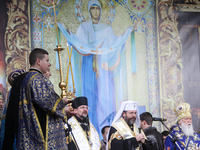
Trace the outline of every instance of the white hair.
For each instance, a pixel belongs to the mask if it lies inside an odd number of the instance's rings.
[[[193,125],[190,123],[185,124],[181,119],[181,126],[180,126],[182,130],[186,136],[193,136]]]

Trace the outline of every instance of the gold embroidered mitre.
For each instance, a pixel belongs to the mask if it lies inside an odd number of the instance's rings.
[[[1,89],[0,92],[0,99],[4,100],[3,97]]]
[[[179,105],[174,107],[174,112],[178,121],[183,118],[186,117],[191,117],[191,112],[190,105],[187,103],[183,103],[179,104]]]

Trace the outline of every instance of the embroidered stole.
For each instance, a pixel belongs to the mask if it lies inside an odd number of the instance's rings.
[[[139,130],[137,129],[135,125],[134,126],[134,132],[133,132],[124,120],[125,119],[121,118],[113,124],[112,125],[122,136],[124,140],[127,139],[128,139],[135,137],[138,133],[139,135]],[[145,135],[141,129],[141,133],[145,136]],[[139,150],[139,147],[137,147],[136,150]],[[147,139],[146,136],[145,139]],[[110,140],[112,140],[111,138]]]
[[[185,134],[180,129],[177,125],[175,128],[174,126],[173,134],[169,134],[169,136],[171,139],[175,137],[173,136],[176,135],[176,136],[179,140],[180,141],[175,141],[176,146],[181,150],[186,148],[186,149],[197,150],[200,148],[200,139],[199,135],[195,132],[192,133],[195,134],[191,137],[185,136]]]
[[[99,150],[101,145],[100,143],[100,139],[98,134],[95,128],[89,120],[90,126],[90,130],[89,134],[90,132],[89,138],[90,136],[90,141],[92,142],[92,146],[90,146],[90,144],[87,138],[87,137],[86,133],[85,133],[80,125],[74,116],[72,117],[68,120],[68,122],[71,126],[73,135],[75,139],[76,143],[78,146],[80,150],[85,150],[83,149],[92,150]],[[67,128],[67,124],[65,124],[66,129]],[[71,133],[70,134],[71,136]]]

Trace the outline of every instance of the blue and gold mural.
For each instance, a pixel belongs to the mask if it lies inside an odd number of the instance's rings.
[[[1,87],[8,90],[9,86],[6,81],[6,76],[12,71],[22,68],[28,70],[28,54],[31,49],[38,47],[48,50],[50,58],[52,76],[50,79],[54,85],[57,93],[62,93],[59,87],[60,79],[60,68],[58,54],[55,50],[57,45],[61,45],[64,49],[61,53],[62,66],[64,79],[68,82],[67,90],[72,90],[73,85],[72,76],[74,79],[74,83],[76,91],[75,96],[86,96],[89,101],[89,117],[99,132],[103,125],[110,124],[115,114],[119,107],[121,101],[127,99],[137,101],[140,107],[140,112],[147,111],[151,112],[154,117],[163,117],[168,119],[167,124],[169,127],[176,122],[173,112],[173,106],[181,102],[185,101],[191,104],[194,128],[197,131],[200,127],[199,121],[200,107],[198,102],[199,96],[199,65],[200,56],[199,49],[199,28],[200,24],[198,18],[200,5],[199,2],[184,0],[166,1],[144,0],[137,1],[133,0],[30,0],[25,1],[13,0],[5,2],[3,6],[7,6],[4,15],[8,18],[3,22],[7,21],[4,31],[1,32],[1,38],[4,44],[1,48],[1,74],[0,81]],[[67,50],[67,45],[72,48],[71,63],[73,74],[69,68],[69,80],[67,77],[69,61],[69,56]],[[159,123],[152,124],[157,127],[160,131],[166,129]],[[55,5],[55,14],[54,11],[53,2]],[[56,25],[55,17],[59,25]],[[98,5],[100,9],[96,9]]]
[[[32,43],[33,47],[43,47],[51,52],[50,58],[53,63],[51,71],[56,73],[52,76],[58,76],[59,72],[58,55],[53,51],[57,44],[62,45],[66,50],[66,43],[73,47],[72,58],[72,65],[75,83],[76,92],[76,96],[85,96],[88,98],[90,107],[89,116],[91,120],[99,132],[104,125],[110,124],[118,108],[121,101],[127,99],[138,101],[141,107],[141,112],[146,110],[151,111],[154,116],[160,116],[160,104],[158,90],[158,69],[156,46],[156,37],[155,1],[131,1],[126,0],[122,1],[106,0],[78,0],[54,1],[55,4],[56,16],[58,23],[59,33],[57,38],[56,32],[55,18],[53,8],[53,1],[48,1],[36,0],[32,2],[32,31],[33,39]],[[67,52],[65,49],[62,53],[64,76],[66,76],[68,57]],[[59,78],[53,77],[54,86],[59,83]],[[96,10],[95,6],[99,6],[100,10]],[[56,43],[59,37],[60,43]]]

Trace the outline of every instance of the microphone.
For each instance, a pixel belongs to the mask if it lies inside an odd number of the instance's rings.
[[[154,120],[152,121],[162,121],[160,122],[165,121],[166,121],[168,120],[164,118],[160,118],[155,117],[151,118]]]
[[[141,128],[138,128],[139,132],[140,134],[141,132]]]

